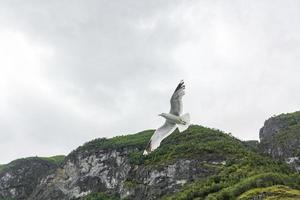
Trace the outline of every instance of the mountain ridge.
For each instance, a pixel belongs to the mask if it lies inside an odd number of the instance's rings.
[[[295,199],[300,198],[300,178],[294,165],[287,164],[284,160],[274,157],[266,151],[260,152],[263,144],[252,141],[241,141],[231,135],[218,130],[192,124],[183,134],[176,130],[162,142],[160,147],[148,156],[143,156],[142,153],[154,130],[147,130],[134,134],[114,137],[109,139],[101,138],[90,141],[77,148],[57,164],[50,160],[37,159],[38,163],[45,162],[54,164],[52,169],[46,170],[37,179],[36,183],[28,193],[24,193],[13,192],[14,185],[3,193],[1,189],[1,184],[7,183],[7,177],[13,177],[19,171],[8,168],[0,171],[0,199],[11,198],[11,199],[46,200],[83,199],[87,200],[116,199],[166,199],[170,200],[185,199],[243,199],[256,199],[263,194],[265,198],[276,198],[280,195]],[[33,169],[40,164],[29,165]],[[269,131],[267,135],[273,135]]]

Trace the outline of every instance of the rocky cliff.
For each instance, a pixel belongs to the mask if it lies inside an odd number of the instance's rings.
[[[20,159],[14,161],[6,165],[1,166],[0,173],[0,199],[27,199],[29,196],[40,182],[43,176],[47,175],[47,174],[53,172],[59,166],[54,162],[50,159],[33,157],[32,158]]]
[[[110,139],[102,138],[91,141],[79,147],[68,155],[59,165],[48,160],[37,158],[24,159],[26,163],[15,165],[7,165],[0,174],[0,198],[39,200],[67,200],[71,199],[84,200],[106,200],[129,199],[135,200],[146,199],[166,199],[171,200],[204,199],[208,200],[223,199],[259,199],[261,195],[268,196],[265,192],[275,188],[283,190],[281,197],[285,195],[295,199],[300,199],[300,177],[293,169],[283,162],[279,162],[259,153],[256,141],[243,142],[221,131],[192,124],[184,133],[179,133],[177,130],[164,140],[159,148],[148,156],[143,156],[142,153],[154,130],[149,130],[134,134],[115,137]],[[277,190],[269,195],[277,195]]]

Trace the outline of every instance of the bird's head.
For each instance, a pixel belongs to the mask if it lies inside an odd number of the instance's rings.
[[[157,116],[165,117],[165,113],[162,113]]]

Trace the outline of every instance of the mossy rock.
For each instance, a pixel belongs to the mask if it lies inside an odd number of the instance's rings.
[[[299,200],[300,198],[300,190],[296,189],[293,189],[287,186],[281,185],[274,185],[274,186],[262,188],[256,188],[248,191],[244,193],[238,197],[238,200],[251,200],[256,199],[275,200]]]

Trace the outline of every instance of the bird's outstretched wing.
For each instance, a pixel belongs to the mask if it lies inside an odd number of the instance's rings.
[[[175,90],[171,98],[170,102],[171,106],[170,113],[174,115],[180,116],[180,115],[182,112],[183,108],[182,101],[182,97],[185,93],[185,87],[183,79],[178,85]]]
[[[158,148],[162,140],[172,133],[176,128],[176,124],[171,123],[166,121],[162,126],[155,131],[150,140],[145,151],[144,150],[144,155],[146,155],[157,148]]]

